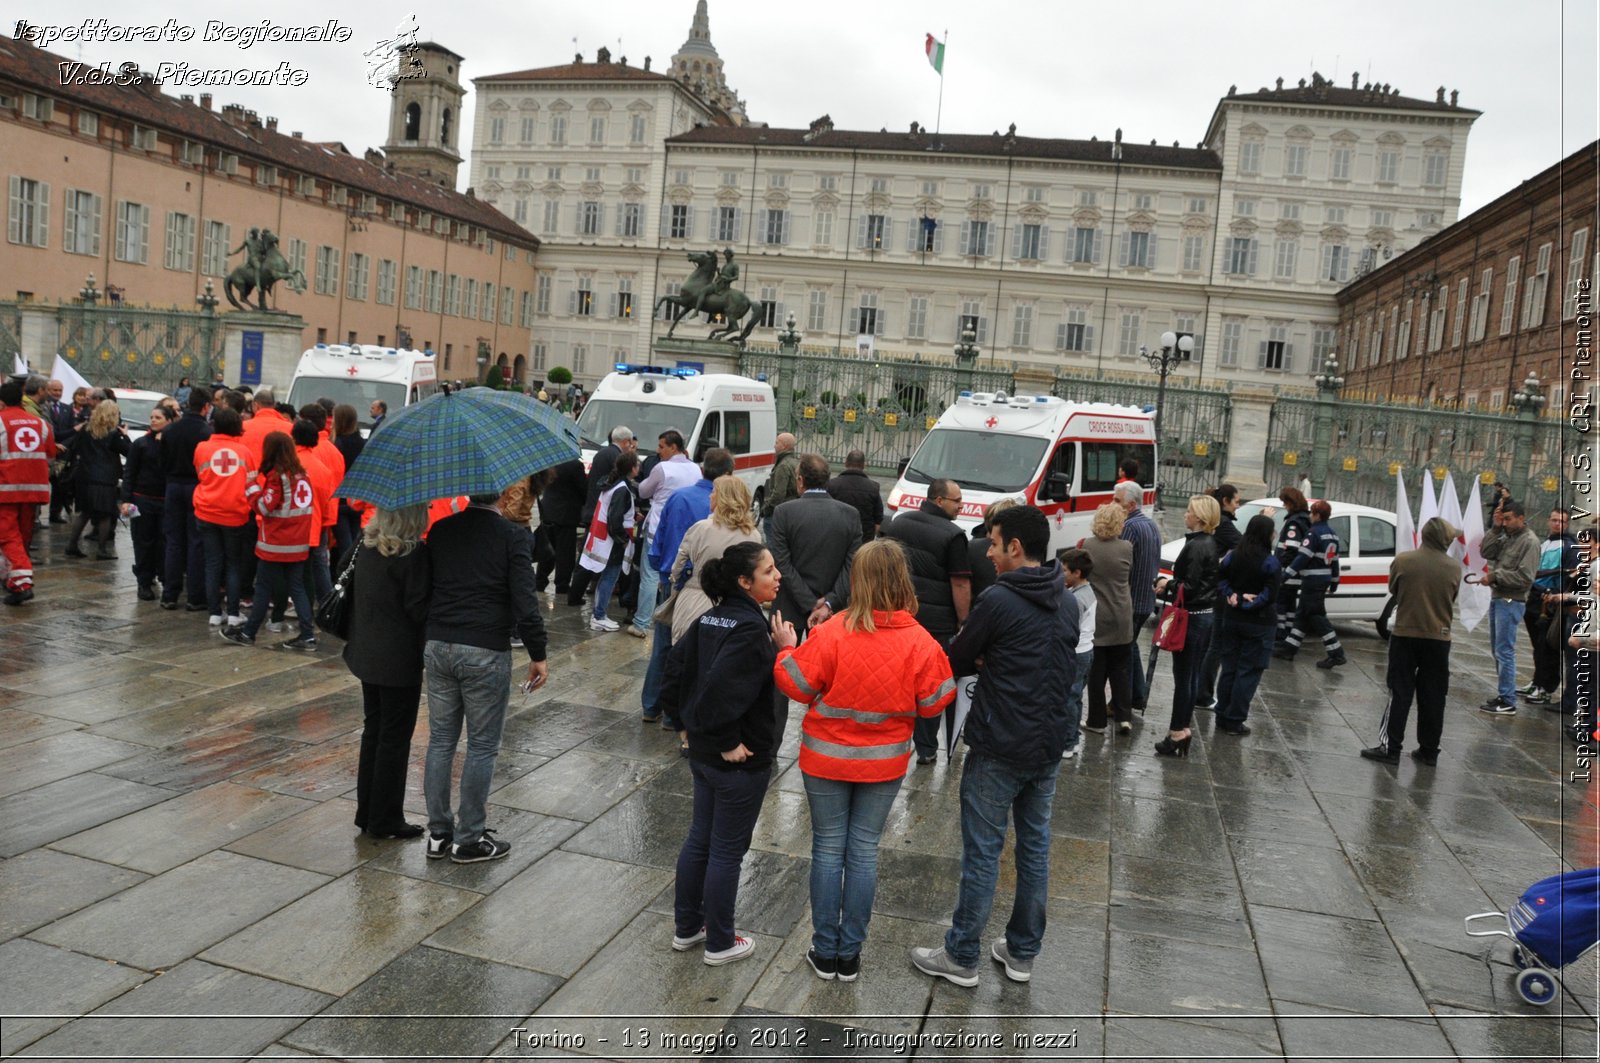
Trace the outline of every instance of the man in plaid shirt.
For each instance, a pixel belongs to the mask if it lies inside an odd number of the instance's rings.
[[[1134,636],[1130,657],[1130,682],[1134,710],[1144,712],[1148,690],[1139,647],[1140,632],[1156,606],[1154,583],[1159,570],[1161,542],[1158,526],[1141,508],[1143,489],[1136,481],[1121,481],[1114,488],[1114,500],[1126,511],[1127,516],[1120,538],[1133,544],[1133,558],[1129,576],[1134,628]]]

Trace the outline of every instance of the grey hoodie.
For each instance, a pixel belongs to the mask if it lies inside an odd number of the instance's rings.
[[[1393,636],[1450,641],[1453,613],[1463,574],[1461,562],[1449,556],[1447,550],[1458,534],[1457,530],[1442,518],[1433,517],[1422,526],[1420,548],[1401,554],[1391,564],[1388,585],[1396,603],[1391,632]]]

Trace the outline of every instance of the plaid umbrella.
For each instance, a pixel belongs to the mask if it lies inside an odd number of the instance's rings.
[[[498,492],[522,477],[579,457],[577,426],[553,409],[531,397],[483,388],[434,395],[393,415],[372,435],[344,479],[338,494],[392,509],[452,496]]]

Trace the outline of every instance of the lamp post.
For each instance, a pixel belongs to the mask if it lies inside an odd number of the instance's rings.
[[[1156,456],[1157,468],[1151,471],[1155,478],[1155,508],[1159,511],[1161,507],[1161,478],[1159,474],[1159,465],[1164,441],[1162,437],[1162,424],[1164,401],[1167,378],[1178,362],[1190,360],[1194,345],[1193,337],[1187,334],[1180,336],[1169,329],[1160,336],[1160,351],[1152,351],[1141,345],[1140,354],[1158,375],[1158,389],[1153,427],[1156,445]]]
[[[490,360],[490,349],[489,340],[480,336],[476,341],[478,373],[478,383],[483,384],[486,380],[487,370]]]
[[[963,328],[959,335],[959,341],[952,347],[958,374],[959,390],[972,391],[974,367],[981,354],[981,350],[976,343],[976,332],[970,328]]]
[[[79,294],[85,305],[92,306],[96,304],[100,298],[102,293],[96,286],[94,274],[90,272],[87,276],[85,284],[80,290]]]
[[[795,427],[794,418],[794,387],[797,376],[796,370],[798,353],[803,334],[798,330],[796,316],[792,310],[787,313],[783,328],[777,332],[778,358],[776,389],[776,408],[777,422],[781,430],[791,430]]]
[[[1515,499],[1523,501],[1528,482],[1535,424],[1547,401],[1542,392],[1542,386],[1536,375],[1530,372],[1520,388],[1512,394],[1509,405],[1517,414],[1514,437],[1514,448],[1509,486]]]
[[[1339,367],[1336,354],[1330,352],[1321,369],[1312,379],[1317,389],[1317,405],[1315,415],[1313,449],[1310,466],[1310,475],[1314,490],[1326,493],[1329,456],[1331,444],[1333,417],[1340,390],[1345,382],[1344,378],[1338,373]]]
[[[203,315],[200,322],[201,333],[202,357],[209,370],[214,368],[210,364],[213,354],[215,339],[215,327],[217,322],[215,311],[219,301],[214,292],[214,286],[212,278],[207,278],[202,292],[196,297],[195,302],[200,308]]]

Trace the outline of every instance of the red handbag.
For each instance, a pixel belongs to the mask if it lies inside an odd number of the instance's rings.
[[[1164,607],[1159,617],[1153,640],[1154,647],[1175,653],[1184,649],[1190,612],[1183,607],[1184,599],[1184,588],[1180,583],[1175,602]]]

